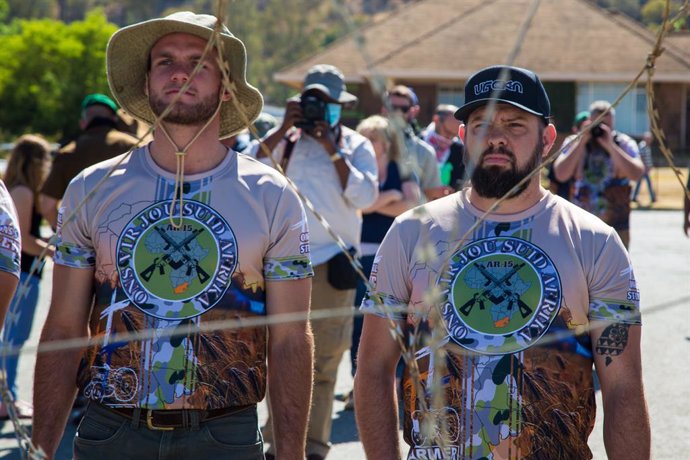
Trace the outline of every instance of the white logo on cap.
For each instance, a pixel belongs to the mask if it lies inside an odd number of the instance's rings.
[[[488,80],[474,86],[474,91],[475,95],[478,95],[495,90],[502,91],[506,91],[517,92],[521,94],[523,93],[523,87],[521,82],[512,80],[508,81],[498,80]]]

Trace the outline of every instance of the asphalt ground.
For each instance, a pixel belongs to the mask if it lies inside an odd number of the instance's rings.
[[[690,425],[690,358],[690,240],[682,233],[682,212],[677,209],[682,202],[682,193],[675,183],[673,197],[660,196],[654,207],[675,207],[676,209],[658,210],[637,209],[633,211],[631,221],[631,254],[641,295],[644,328],[642,341],[644,381],[652,427],[654,459],[671,459],[690,458],[690,439],[687,435],[687,429]],[[365,458],[357,433],[353,413],[343,410],[344,403],[336,399],[334,407],[331,460],[347,460]],[[0,424],[0,459],[22,459],[11,421]],[[36,344],[48,306],[52,265],[48,264],[44,280],[39,307],[29,344]],[[31,400],[35,356],[26,353],[20,361],[20,399]],[[602,436],[603,418],[601,399],[598,393],[597,398],[598,409],[596,425],[589,442],[596,459],[606,459]],[[351,388],[349,357],[346,353],[341,364],[336,390],[337,394],[346,394]],[[56,459],[63,460],[71,458],[71,441],[76,427],[69,423]],[[260,420],[265,420],[266,412],[264,404],[260,408]],[[30,430],[30,420],[21,423]],[[639,198],[643,204],[646,197],[643,193]]]

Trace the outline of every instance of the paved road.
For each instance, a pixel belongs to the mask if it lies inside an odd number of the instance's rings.
[[[690,458],[690,437],[686,435],[690,423],[690,358],[690,264],[690,240],[686,239],[680,227],[682,219],[680,211],[634,211],[632,215],[632,242],[631,253],[642,297],[644,329],[643,334],[643,356],[644,378],[652,424],[654,458],[658,460]],[[334,445],[329,460],[348,460],[365,458],[357,436],[352,412],[343,411],[343,402],[335,401],[332,441]],[[6,421],[0,431],[0,459],[20,459],[20,451],[14,438],[12,425]],[[30,400],[34,357],[27,355],[20,364],[21,388],[19,397]],[[602,417],[599,409],[597,425],[589,441],[596,460],[606,458],[602,437]],[[338,393],[346,393],[351,387],[348,356],[342,362],[337,388]],[[45,282],[38,318],[45,318],[50,282]],[[63,440],[58,459],[71,459],[69,442]],[[36,324],[29,342],[37,343],[40,324]],[[73,436],[74,428],[69,426],[65,438]],[[599,396],[597,406],[602,407]],[[266,410],[262,407],[262,420]],[[47,273],[46,281],[51,278]]]

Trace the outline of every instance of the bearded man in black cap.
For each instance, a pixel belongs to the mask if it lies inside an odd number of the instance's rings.
[[[412,348],[403,384],[404,436],[410,447],[408,458],[497,459],[530,458],[557,459],[592,458],[587,439],[595,421],[595,389],[591,364],[596,366],[604,403],[604,439],[609,458],[650,458],[650,431],[641,377],[639,295],[628,255],[615,230],[587,212],[540,187],[540,174],[530,175],[551,148],[556,138],[547,94],[537,76],[527,69],[495,65],[471,75],[465,87],[465,104],[454,115],[463,122],[460,129],[471,169],[471,187],[398,216],[381,245],[370,277],[373,287],[360,308],[366,313],[355,381],[356,418],[368,458],[399,459],[395,370],[401,351],[392,329],[402,336],[402,343]],[[421,245],[436,248],[434,253],[417,250]]]
[[[269,381],[277,448],[282,458],[303,459],[312,380],[312,339],[307,319],[312,273],[306,217],[297,195],[282,175],[252,159],[229,150],[218,140],[244,130],[261,112],[262,95],[245,80],[245,46],[212,16],[183,12],[122,28],[111,37],[107,50],[107,72],[112,94],[127,112],[156,127],[152,143],[82,171],[66,190],[58,223],[52,302],[40,343],[91,336],[98,341],[88,348],[40,353],[36,363],[33,442],[53,459],[76,391],[90,401],[73,442],[75,459],[167,458],[172,459],[205,458],[263,459],[263,445],[257,419],[257,403],[263,399]],[[278,314],[296,315],[304,320],[273,321],[270,326],[238,327],[240,323]],[[138,340],[126,341],[121,333],[140,333]],[[212,38],[222,41],[222,46],[205,47]],[[217,321],[231,322],[228,328],[214,325]]]

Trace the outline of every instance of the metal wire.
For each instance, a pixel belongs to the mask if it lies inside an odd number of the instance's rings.
[[[314,311],[307,313],[260,316],[237,320],[215,321],[162,331],[147,329],[134,333],[119,334],[109,337],[110,341],[130,341],[164,337],[182,336],[210,331],[227,330],[254,327],[265,327],[280,323],[365,314],[361,311],[346,307]],[[652,131],[659,143],[660,150],[679,181],[680,186],[690,199],[690,193],[686,190],[681,170],[673,163],[673,154],[666,144],[664,133],[660,126],[653,87],[653,78],[655,63],[664,50],[662,45],[673,22],[688,15],[688,0],[684,2],[674,17],[670,18],[670,0],[666,0],[664,20],[657,34],[657,39],[645,65],[612,104],[615,108],[645,74],[648,112],[652,125]],[[401,349],[401,353],[410,368],[418,393],[422,388],[419,369],[415,360],[417,337],[406,338],[399,323],[394,319],[396,313],[408,313],[408,305],[386,306],[378,299],[378,306],[388,317],[392,333]],[[256,134],[242,106],[237,103],[236,88],[230,77],[230,70],[227,62],[222,61],[222,40],[218,40],[221,18],[226,17],[228,1],[218,0],[216,14],[219,20],[213,35],[204,50],[204,57],[214,48],[218,51],[224,87],[233,94],[232,100],[236,109],[251,131]],[[51,352],[103,344],[104,337],[84,337],[70,340],[49,342],[37,346],[11,347],[4,344],[1,350],[3,369],[6,357],[27,354]],[[358,50],[367,65],[374,91],[379,96],[383,94],[385,78],[376,71],[375,63],[368,52],[365,39],[356,27],[351,14],[342,2],[333,0],[334,7],[354,35]],[[3,375],[0,379],[3,402],[8,409],[23,455],[31,459],[45,458],[45,453],[31,443],[30,435],[17,417],[18,412]],[[176,97],[132,150],[125,154],[103,179],[96,185],[64,220],[63,226],[72,222],[81,208],[91,199],[105,181],[153,131],[153,126],[166,116],[172,106],[187,90],[192,78],[200,70],[196,67]],[[313,213],[318,221],[338,244],[368,288],[372,288],[357,262],[349,255],[347,246],[293,182],[288,179],[309,212]],[[539,0],[533,0],[517,35],[514,45],[506,59],[506,64],[511,64],[519,53],[525,35],[539,7]],[[447,253],[449,257],[466,242],[469,235],[491,215],[505,201],[505,197],[499,200],[463,235],[458,239],[455,248]],[[436,327],[429,345],[437,356],[435,362],[440,363],[447,347],[452,347],[444,341],[445,334]],[[567,331],[542,337],[540,343],[546,344],[558,341],[574,334],[580,334],[603,325],[599,322],[593,322],[575,331]],[[553,151],[519,184],[505,195],[509,196],[551,163],[562,151],[564,147]],[[689,302],[689,295],[646,308],[644,312],[647,317]],[[440,379],[434,378],[431,387],[433,398],[432,408],[437,408],[442,401],[439,397],[442,393]],[[438,305],[438,294],[431,285],[428,298],[431,305]],[[46,256],[46,250],[32,266],[32,272],[43,264]],[[460,347],[453,347],[454,352],[471,355],[475,353]],[[427,256],[430,262],[438,256],[431,249]],[[272,161],[277,170],[281,170],[269,152],[264,152]],[[438,308],[430,308],[430,315],[439,315]],[[25,282],[19,289],[20,293],[25,291],[28,287]],[[423,205],[416,211],[421,215],[426,212]],[[427,410],[426,402],[421,398],[422,409]],[[449,258],[443,261],[444,268],[448,266]],[[585,132],[580,132],[575,139],[579,140]],[[55,235],[49,243],[55,244]],[[487,118],[493,108],[489,106]],[[21,296],[15,296],[15,303]]]

